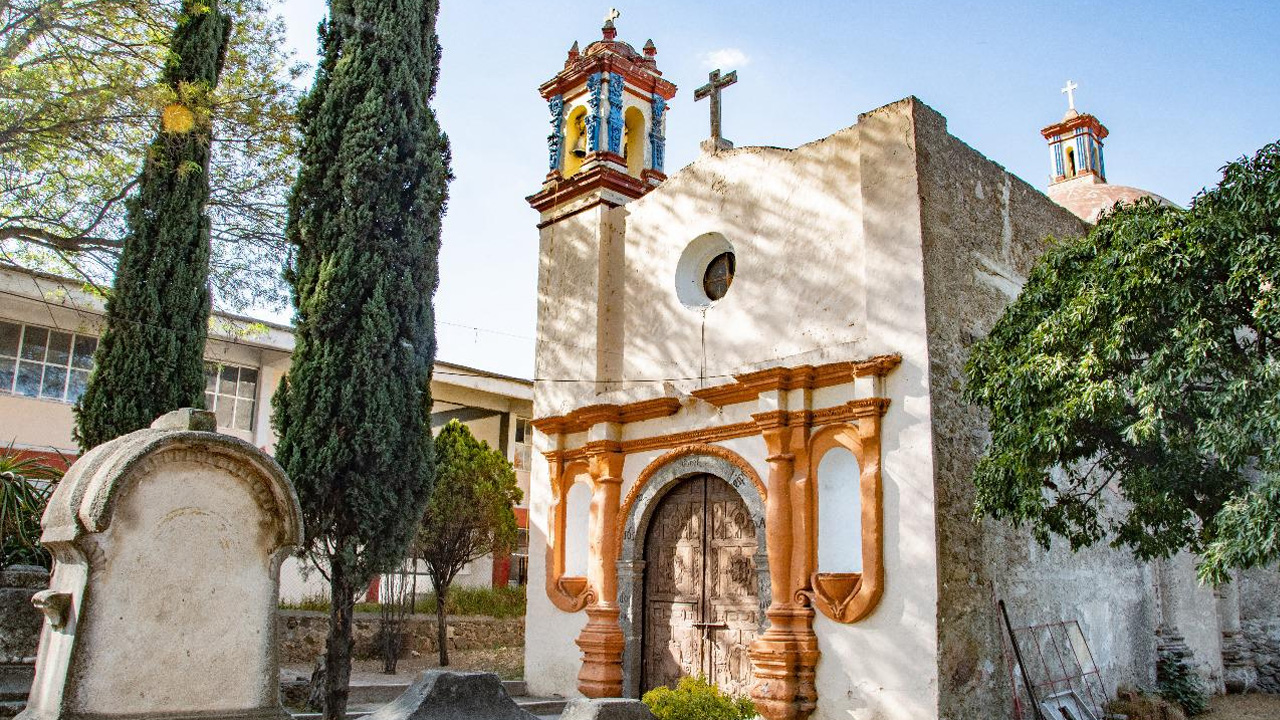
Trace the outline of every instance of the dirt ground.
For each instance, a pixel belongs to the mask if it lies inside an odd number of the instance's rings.
[[[1252,695],[1231,695],[1214,698],[1211,702],[1209,712],[1198,716],[1196,720],[1275,720],[1280,717],[1280,695],[1250,694]]]
[[[521,679],[523,675],[523,647],[503,647],[490,649],[456,650],[450,652],[450,669],[464,671],[487,671],[497,673],[501,679]],[[396,677],[404,676],[410,681],[423,670],[438,667],[438,656],[433,654],[404,658],[398,661]],[[385,679],[390,677],[383,674],[383,664],[381,660],[355,660],[352,667],[353,673],[382,675]],[[298,665],[288,665],[288,670],[310,676],[310,668]]]

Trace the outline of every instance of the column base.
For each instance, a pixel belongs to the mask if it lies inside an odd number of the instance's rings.
[[[814,612],[812,608],[797,606],[770,607],[766,614],[771,622],[770,628],[753,643],[749,653],[755,678],[750,695],[760,715],[768,720],[806,720],[816,708],[817,693],[815,679],[815,670],[819,655],[813,624]]]
[[[586,608],[588,621],[576,642],[583,653],[582,666],[578,676],[578,691],[588,698],[622,697],[623,682],[622,659],[625,641],[619,625],[619,610],[616,605],[594,604]]]

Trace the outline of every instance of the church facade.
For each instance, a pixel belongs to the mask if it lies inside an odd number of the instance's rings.
[[[668,177],[663,166],[666,105],[677,89],[659,73],[652,41],[641,52],[618,40],[611,20],[599,42],[571,49],[563,70],[540,88],[550,110],[549,171],[541,190],[528,200],[540,213],[538,341],[534,393],[535,447],[547,461],[533,465],[530,504],[530,586],[526,624],[526,679],[532,693],[632,697],[686,675],[704,675],[730,692],[750,694],[764,718],[910,718],[1009,717],[1014,683],[996,600],[1004,599],[1016,624],[1078,619],[1107,686],[1151,684],[1159,628],[1180,632],[1207,677],[1223,683],[1221,597],[1194,584],[1189,557],[1157,567],[1109,549],[1045,551],[1007,526],[973,523],[970,472],[985,443],[985,420],[959,398],[967,347],[991,328],[1050,237],[1082,235],[1087,224],[948,133],[945,118],[914,97],[860,115],[855,125],[795,149],[742,147],[714,136],[699,159]]]

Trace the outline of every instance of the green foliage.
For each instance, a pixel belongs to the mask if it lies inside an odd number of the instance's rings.
[[[36,565],[47,568],[51,566],[51,556],[39,543],[41,516],[56,485],[63,472],[31,456],[25,457],[11,446],[0,453],[0,569],[19,564]]]
[[[454,616],[479,616],[499,618],[516,618],[524,616],[526,607],[526,594],[524,586],[509,587],[462,587],[452,588],[447,595],[446,612]],[[283,609],[327,612],[331,608],[329,598],[322,596],[313,596],[294,603],[281,603]],[[435,614],[437,607],[437,597],[432,591],[418,596],[412,612],[420,614]],[[376,603],[357,603],[354,607],[356,612],[378,613],[382,606]]]
[[[173,88],[156,82],[169,55],[169,41],[181,4],[175,0],[97,0],[69,3],[58,0],[12,0],[0,3],[0,133],[0,258],[26,267],[79,277],[108,286],[127,234],[125,199],[135,190],[157,119],[176,94]],[[254,303],[281,304],[285,298],[278,274],[287,187],[295,169],[295,91],[292,85],[302,66],[292,66],[284,41],[284,23],[271,8],[279,0],[221,0],[221,8],[235,19],[221,82],[204,103],[214,129],[213,159],[207,171],[214,186],[208,206],[214,242],[210,275],[218,302],[238,310]]]
[[[513,506],[520,502],[521,496],[512,464],[501,453],[473,436],[467,426],[453,419],[435,437],[436,481],[418,535],[419,554],[430,570],[437,593],[450,597],[446,590],[458,572],[467,564],[487,554],[510,552],[518,538]]]
[[[174,93],[147,154],[137,193],[128,199],[128,228],[113,290],[106,304],[106,329],[101,338],[86,391],[76,405],[76,439],[85,450],[148,425],[160,415],[182,407],[204,407],[203,357],[210,307],[208,288],[210,241],[205,205],[209,195],[208,165],[213,131],[208,103],[224,63],[231,26],[230,18],[218,10],[217,0],[184,0],[162,74],[162,84]]]
[[[1208,693],[1200,678],[1180,659],[1170,654],[1162,654],[1158,661],[1157,673],[1158,677],[1157,694],[1166,701],[1178,706],[1189,716],[1199,715],[1208,709]]]
[[[1059,534],[1075,549],[1107,538],[1145,558],[1166,556],[1184,547],[1205,554],[1201,578],[1221,583],[1230,568],[1265,564],[1280,558],[1280,444],[1280,277],[1280,144],[1269,144],[1254,156],[1225,166],[1219,186],[1200,194],[1186,211],[1145,200],[1107,212],[1085,238],[1057,243],[1037,264],[1023,290],[986,339],[976,345],[967,365],[966,399],[989,410],[993,444],[974,470],[978,513],[1028,524],[1043,545]]]
[[[685,677],[679,680],[675,689],[664,686],[656,688],[644,694],[642,700],[658,720],[751,720],[757,716],[755,706],[749,698],[742,696],[735,697],[726,695],[704,678]]]
[[[435,89],[440,53],[435,27],[439,4],[434,0],[331,0],[331,18],[320,27],[321,57],[313,88],[299,107],[301,134],[300,169],[290,197],[286,238],[295,248],[285,278],[292,284],[296,343],[289,372],[275,395],[273,421],[279,437],[275,456],[295,483],[304,517],[307,550],[321,556],[329,574],[333,607],[326,655],[325,718],[338,720],[345,715],[351,644],[350,609],[356,593],[376,574],[399,567],[424,509],[433,478],[430,426],[430,376],[435,356],[433,297],[437,287],[441,221],[450,177],[448,144],[428,103]]]

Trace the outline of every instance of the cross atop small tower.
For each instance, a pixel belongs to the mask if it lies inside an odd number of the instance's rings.
[[[1048,141],[1050,153],[1051,185],[1078,180],[1087,184],[1105,183],[1105,166],[1103,156],[1103,141],[1109,132],[1094,115],[1079,112],[1075,106],[1074,92],[1080,87],[1069,79],[1060,91],[1068,97],[1069,108],[1062,120],[1042,129],[1042,135]]]
[[[1069,110],[1075,110],[1074,91],[1078,89],[1078,85],[1068,79],[1065,86],[1061,90],[1061,92],[1067,94],[1069,103]]]
[[[709,82],[695,91],[694,98],[696,102],[710,96],[710,122],[711,138],[703,143],[703,149],[712,152],[732,148],[734,144],[722,137],[722,114],[721,93],[723,89],[737,82],[737,71],[731,71],[722,77],[719,68],[709,72]]]

